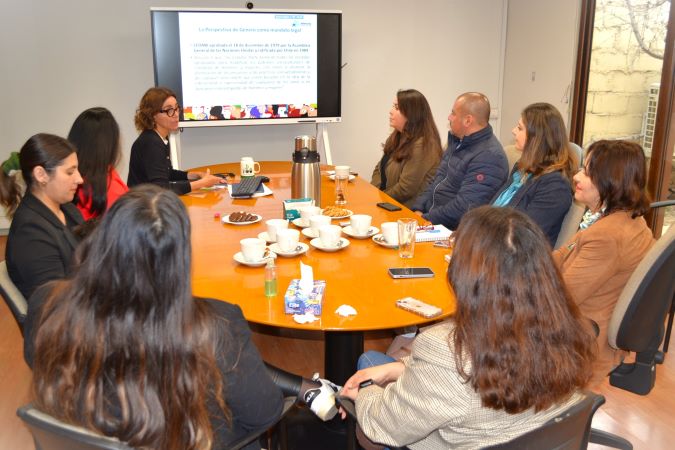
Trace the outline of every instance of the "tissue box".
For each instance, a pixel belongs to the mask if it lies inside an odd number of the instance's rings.
[[[315,280],[311,294],[308,296],[299,289],[299,279],[292,279],[286,292],[284,297],[285,303],[285,314],[303,314],[310,312],[316,316],[320,316],[322,309],[322,300],[326,284],[325,280]]]
[[[303,198],[299,199],[291,199],[283,201],[284,215],[285,220],[292,220],[300,218],[300,213],[298,209],[303,207],[312,205],[312,198]]]

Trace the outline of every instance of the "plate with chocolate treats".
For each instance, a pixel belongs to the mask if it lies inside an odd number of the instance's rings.
[[[257,214],[245,212],[246,211],[236,211],[222,217],[222,222],[227,224],[238,225],[247,225],[252,224],[258,222],[262,219],[262,216]]]

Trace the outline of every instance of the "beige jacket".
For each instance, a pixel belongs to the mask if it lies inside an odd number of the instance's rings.
[[[412,206],[413,202],[433,179],[441,157],[425,147],[423,139],[419,138],[413,145],[411,156],[408,160],[400,162],[390,159],[385,167],[387,182],[384,192],[408,207]],[[381,183],[380,162],[377,162],[371,178],[371,184],[379,189]]]
[[[598,338],[599,354],[594,369],[593,382],[600,382],[619,361],[622,354],[609,347],[607,336],[608,323],[620,295],[630,276],[654,242],[651,231],[642,217],[631,219],[631,213],[620,211],[601,218],[587,229],[578,231],[567,243],[553,252],[554,259],[561,270],[564,280],[583,315],[593,320],[599,325],[600,331]]]
[[[453,325],[450,320],[429,328],[418,335],[414,341],[411,355],[400,360],[407,366],[397,381],[383,388],[373,385],[360,390],[356,400],[357,417],[364,434],[373,441],[391,446],[407,446],[412,449],[473,449],[508,441],[537,427],[580,400],[581,396],[574,394],[568,401],[535,414],[532,409],[514,415],[481,406],[480,396],[459,375],[455,365],[454,346],[449,343],[449,335]]]

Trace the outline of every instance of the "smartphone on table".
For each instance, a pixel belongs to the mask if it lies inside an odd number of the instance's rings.
[[[430,278],[434,276],[434,272],[430,268],[426,267],[412,267],[410,268],[389,268],[388,272],[391,277],[396,279],[407,278]]]

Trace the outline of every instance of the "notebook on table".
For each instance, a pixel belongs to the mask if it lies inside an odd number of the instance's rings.
[[[443,225],[434,225],[432,226],[428,226],[418,227],[418,231],[417,229],[415,242],[430,242],[444,240],[448,240],[453,232]]]

